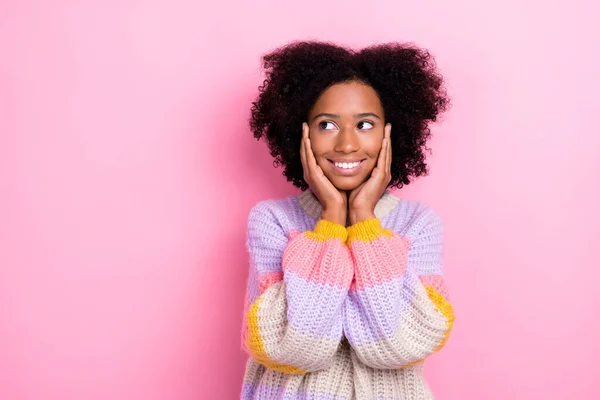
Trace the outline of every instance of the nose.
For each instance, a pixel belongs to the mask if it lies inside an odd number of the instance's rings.
[[[334,151],[347,154],[357,151],[359,149],[358,138],[356,133],[353,128],[349,128],[341,128],[337,135],[335,144]]]

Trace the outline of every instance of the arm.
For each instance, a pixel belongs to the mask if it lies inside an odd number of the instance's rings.
[[[326,368],[336,352],[342,336],[342,326],[341,315],[343,302],[347,295],[353,273],[349,250],[346,246],[347,230],[341,225],[324,220],[319,220],[313,230],[301,233],[293,232],[288,236],[266,205],[262,203],[253,208],[249,215],[247,246],[250,254],[250,270],[242,335],[243,348],[258,362],[271,369],[290,374],[301,374]]]
[[[444,346],[452,328],[454,317],[453,309],[448,300],[442,269],[442,249],[443,233],[442,224],[438,216],[430,210],[422,215],[421,227],[411,244],[407,238],[387,229],[383,229],[378,218],[364,220],[349,227],[349,247],[354,260],[355,277],[344,307],[344,330],[358,357],[367,365],[379,369],[401,368],[416,364]]]

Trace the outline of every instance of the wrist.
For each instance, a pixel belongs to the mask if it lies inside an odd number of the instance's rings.
[[[350,222],[352,225],[365,220],[370,219],[376,218],[376,217],[373,210],[365,209],[357,209],[355,210],[349,210],[349,218]]]
[[[346,224],[347,214],[344,210],[336,209],[338,210],[323,210],[323,211],[321,215],[321,219],[322,219],[339,224],[343,226],[347,225]]]

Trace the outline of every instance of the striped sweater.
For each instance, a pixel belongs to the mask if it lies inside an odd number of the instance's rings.
[[[311,191],[283,199],[261,201],[249,213],[247,240],[250,262],[242,331],[242,346],[249,355],[241,391],[241,400],[350,400],[433,399],[432,394],[423,376],[423,360],[443,347],[452,328],[454,316],[448,297],[442,269],[442,222],[434,211],[420,203],[397,198],[387,190],[377,203],[374,218],[346,227],[320,218],[322,206]]]

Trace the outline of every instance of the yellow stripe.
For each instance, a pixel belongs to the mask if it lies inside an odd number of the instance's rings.
[[[270,369],[280,372],[290,374],[305,374],[307,371],[301,369],[293,366],[275,362],[267,355],[265,347],[261,337],[259,321],[259,309],[262,299],[259,297],[250,308],[247,315],[248,327],[248,334],[246,338],[246,347],[254,359]]]
[[[343,225],[332,222],[327,220],[321,219],[317,223],[312,231],[305,232],[306,237],[310,239],[322,242],[329,240],[329,239],[338,238],[344,243],[346,242],[348,235],[348,231]]]
[[[367,242],[378,238],[382,236],[382,235],[389,238],[393,234],[391,230],[383,228],[379,219],[377,218],[371,218],[373,219],[368,219],[358,222],[347,228],[348,232],[348,242],[355,240],[359,240]]]
[[[424,364],[425,360],[424,359],[420,359],[410,363],[401,365],[400,367],[397,367],[397,369],[408,368],[413,367],[420,364]]]
[[[447,328],[443,338],[440,343],[434,351],[435,352],[439,351],[446,343],[448,339],[454,323],[455,317],[454,313],[453,308],[449,302],[438,292],[431,286],[425,286],[429,297],[438,310],[446,317],[446,324]]]

